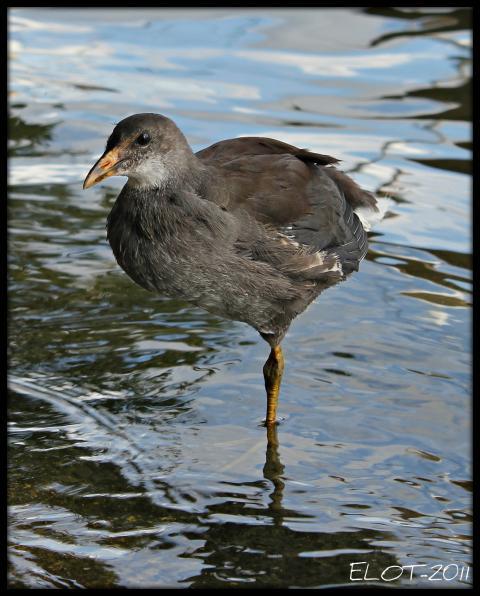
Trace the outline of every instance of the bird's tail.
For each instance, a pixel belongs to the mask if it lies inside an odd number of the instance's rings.
[[[391,207],[395,204],[393,200],[387,197],[376,197],[376,202],[375,209],[365,206],[359,207],[353,210],[359,218],[365,231],[369,231],[379,222],[383,220],[390,207]]]
[[[349,202],[345,200],[345,207],[344,220],[351,233],[351,237],[349,241],[341,246],[335,247],[334,251],[340,259],[343,273],[347,274],[358,269],[360,263],[366,256],[368,249],[368,236],[367,232],[377,223],[382,220],[389,208],[394,202],[390,199],[382,197],[377,197],[376,204],[372,207],[364,206],[353,209]]]

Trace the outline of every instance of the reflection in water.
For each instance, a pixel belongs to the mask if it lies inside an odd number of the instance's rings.
[[[444,9],[423,7],[416,8],[410,7],[406,8],[382,7],[372,7],[364,10],[368,14],[384,16],[402,20],[415,21],[416,27],[385,34],[371,41],[372,46],[383,44],[391,40],[406,37],[410,37],[430,35],[441,33],[456,32],[464,30],[471,30],[472,26],[472,14],[470,8],[448,8]]]
[[[458,305],[468,306],[471,302],[465,300],[465,294],[471,294],[470,287],[471,280],[470,276],[457,275],[449,271],[444,273],[438,270],[439,263],[438,260],[432,262],[427,255],[421,261],[417,255],[415,259],[400,253],[405,253],[407,248],[409,251],[418,255],[420,251],[415,251],[413,247],[397,247],[401,250],[395,250],[395,246],[388,243],[377,242],[373,245],[384,250],[382,251],[371,248],[366,259],[376,262],[395,267],[400,271],[415,278],[428,280],[437,285],[449,288],[456,294],[460,296],[458,299]],[[455,261],[456,254],[449,251],[428,251],[446,262]],[[471,269],[471,264],[468,260],[462,259],[462,269]],[[432,295],[445,296],[438,291]]]
[[[372,555],[372,564],[383,568],[396,562],[391,555],[375,552],[372,542],[389,539],[389,533],[364,531],[320,535],[316,532],[297,532],[284,522],[313,518],[284,507],[282,501],[285,484],[283,477],[285,468],[280,459],[277,426],[268,427],[263,475],[273,486],[273,490],[257,481],[250,485],[268,496],[268,503],[262,508],[245,498],[239,485],[230,481],[222,484],[233,487],[218,493],[217,502],[198,512],[177,508],[180,500],[177,487],[164,480],[152,480],[156,473],[148,464],[148,455],[140,444],[134,444],[131,429],[123,431],[112,424],[116,420],[103,408],[92,408],[87,402],[96,398],[83,391],[50,390],[20,379],[10,378],[9,383],[17,404],[34,419],[41,419],[47,412],[46,403],[54,405],[56,410],[68,415],[69,425],[62,424],[60,415],[56,414],[56,427],[46,428],[41,426],[19,429],[12,418],[10,458],[15,458],[18,447],[14,437],[32,434],[30,459],[37,462],[37,481],[35,485],[16,472],[8,484],[18,503],[10,508],[9,539],[14,546],[11,559],[12,587],[21,585],[22,570],[30,567],[30,572],[38,581],[37,586],[84,587],[114,586],[120,579],[114,571],[113,562],[150,543],[154,537],[157,541],[146,561],[156,569],[157,548],[169,550],[176,545],[178,523],[185,524],[194,543],[202,543],[189,555],[205,562],[200,575],[186,578],[181,582],[193,587],[219,587],[227,582],[233,586],[253,581],[265,586],[283,586],[294,570],[300,586],[307,586],[319,576],[329,583],[344,582],[349,564],[359,553]],[[71,464],[65,468],[60,462],[65,459],[64,450],[75,437],[77,456],[70,455]],[[25,523],[24,511],[32,499],[38,500],[33,524]],[[119,465],[136,491],[123,492],[124,482],[115,470]],[[98,457],[83,454],[86,445],[92,453],[101,452],[101,476],[91,472],[98,467]],[[139,574],[132,584],[148,586],[150,577]],[[138,528],[138,517],[131,505],[141,502],[142,522]],[[64,526],[75,528],[71,539],[65,541]],[[150,579],[156,583],[162,577],[161,573]],[[268,560],[269,574],[266,573],[264,557]],[[40,560],[44,570],[35,565]],[[97,560],[91,561],[91,552]],[[115,465],[104,466],[109,461]],[[108,523],[101,521],[106,516]]]
[[[10,11],[9,120],[9,574],[11,587],[317,587],[349,585],[350,562],[368,560],[373,576],[390,565],[449,563],[471,565],[470,404],[471,380],[470,329],[471,279],[470,197],[471,141],[470,9],[463,8],[373,8],[368,9],[203,11],[97,11],[94,23],[89,10],[27,9]],[[392,199],[388,216],[370,235],[370,250],[359,275],[327,292],[293,324],[284,345],[288,372],[282,386],[280,426],[265,429],[257,417],[265,401],[260,371],[266,348],[248,327],[219,319],[184,303],[144,293],[118,271],[105,238],[105,218],[118,191],[114,184],[86,198],[80,191],[82,177],[115,120],[140,111],[168,112],[186,132],[196,150],[221,138],[249,135],[271,136],[341,158],[343,167],[362,185]],[[395,585],[425,587],[420,577],[412,584],[403,577]],[[450,587],[470,583],[457,577]]]
[[[399,31],[383,35],[372,41],[371,46],[381,45],[402,37],[412,37],[425,35],[444,34],[461,30],[472,30],[472,14],[470,8],[447,9],[446,14],[439,14],[435,11],[430,12],[428,8],[421,7],[421,11],[390,8],[371,8],[366,10],[371,14],[390,16],[400,19],[415,20],[418,25],[417,30]],[[449,82],[446,86],[435,84],[434,86],[409,91],[403,95],[384,96],[383,99],[398,99],[412,97],[421,97],[437,101],[456,105],[457,107],[436,114],[436,118],[440,120],[452,120],[471,121],[472,115],[471,107],[472,89],[468,73],[463,81],[458,85],[453,85]],[[465,67],[469,68],[470,60],[459,56],[455,57],[460,71]],[[462,51],[464,46],[463,39],[459,42],[448,37],[444,38]],[[415,118],[431,118],[431,115],[416,115]]]
[[[282,502],[285,483],[283,476],[285,468],[280,459],[279,452],[278,426],[272,425],[267,428],[266,460],[263,469],[263,476],[273,484],[273,490],[269,494],[269,502],[266,509],[256,508],[254,518],[242,523],[225,521],[220,524],[213,524],[202,536],[206,542],[194,553],[205,561],[205,566],[200,575],[186,579],[191,587],[223,587],[227,584],[232,587],[241,587],[253,582],[258,587],[280,587],[291,584],[291,578],[296,577],[292,587],[312,587],[321,580],[321,585],[349,583],[350,564],[368,555],[372,567],[381,570],[398,562],[394,557],[386,553],[378,552],[371,546],[373,542],[388,539],[388,533],[364,531],[331,534],[305,531],[295,532],[284,521],[304,518],[308,522],[309,517],[285,508]],[[243,502],[230,501],[214,508],[216,512],[228,512],[229,519],[235,516],[240,520],[244,519],[247,512]],[[264,520],[259,524],[254,521],[255,517]]]
[[[52,137],[52,133],[55,123],[44,125],[27,123],[20,117],[16,115],[14,116],[8,116],[8,137],[9,141],[8,156],[10,158],[23,155],[33,155],[36,147],[46,144]],[[22,109],[27,106],[23,104],[13,104],[10,108],[18,109]],[[42,155],[41,151],[38,155]]]
[[[285,485],[281,478],[284,471],[284,467],[280,460],[278,450],[279,446],[277,425],[271,425],[267,427],[267,438],[266,461],[263,470],[264,477],[272,482],[274,489],[270,496],[271,500],[269,507],[272,513],[273,519],[275,525],[281,525],[283,520],[282,517],[282,502],[283,490]]]

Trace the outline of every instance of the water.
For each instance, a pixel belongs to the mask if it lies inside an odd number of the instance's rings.
[[[183,9],[104,9],[12,9],[9,13],[9,178],[8,243],[9,275],[9,570],[11,587],[320,587],[353,585],[444,586],[467,587],[471,581],[471,446],[470,11],[466,9]],[[284,343],[286,367],[279,408],[281,423],[269,444],[261,421],[266,407],[261,369],[269,349],[254,330],[135,286],[117,266],[105,238],[105,219],[124,180],[114,178],[84,193],[82,179],[101,152],[114,123],[134,112],[161,111],[175,120],[196,150],[220,139],[244,135],[269,136],[335,156],[361,185],[394,200],[388,216],[371,234],[369,254],[357,274],[323,294],[293,325]]]

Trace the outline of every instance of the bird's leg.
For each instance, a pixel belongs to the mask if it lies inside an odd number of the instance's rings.
[[[274,424],[276,420],[276,414],[281,381],[284,368],[284,360],[281,347],[278,345],[271,348],[270,354],[263,368],[266,392],[267,392],[267,404],[266,423],[267,427]]]

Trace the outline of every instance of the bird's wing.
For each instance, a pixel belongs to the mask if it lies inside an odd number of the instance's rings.
[[[357,269],[367,250],[367,235],[354,209],[360,207],[375,208],[376,201],[372,194],[363,190],[350,178],[330,165],[338,160],[329,156],[307,151],[276,140],[253,137],[245,137],[217,143],[196,154],[206,164],[215,165],[221,176],[212,182],[208,195],[225,210],[237,215],[239,219],[252,219],[271,231],[267,242],[257,231],[249,238],[248,227],[242,226],[245,238],[239,238],[238,245],[241,250],[249,250],[251,258],[268,262],[296,277],[310,279],[340,270],[345,274]]]
[[[337,280],[357,269],[367,250],[367,233],[342,191],[325,172],[321,171],[305,184],[274,191],[269,185],[270,192],[263,194],[258,190],[245,201],[233,212],[241,223],[237,247],[252,259],[267,262],[290,277],[301,280]],[[271,208],[272,214],[264,208],[266,204]],[[277,212],[279,208],[283,209],[281,216]]]
[[[376,199],[371,193],[362,189],[347,175],[332,166],[340,161],[331,156],[314,152],[273,139],[261,137],[240,137],[240,138],[221,141],[197,152],[196,155],[203,163],[224,169],[230,178],[233,173],[234,181],[227,193],[233,196],[230,202],[242,201],[246,195],[252,195],[252,188],[261,191],[266,187],[267,191],[284,190],[287,194],[289,188],[296,188],[296,201],[302,201],[302,187],[307,178],[315,177],[319,168],[306,170],[302,165],[309,166],[316,165],[332,179],[339,188],[353,209],[362,208],[376,210]],[[284,207],[293,201],[283,197],[281,201],[281,208],[273,210],[281,217],[284,213]],[[266,211],[273,211],[267,199],[261,208]]]
[[[302,149],[278,140],[261,137],[241,137],[239,138],[226,140],[218,142],[196,153],[196,156],[203,161],[216,162],[217,166],[231,161],[239,157],[259,155],[292,155],[303,161],[317,163],[321,165],[326,165],[340,162],[339,160],[331,156],[312,152],[306,149]]]

